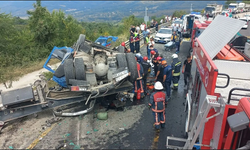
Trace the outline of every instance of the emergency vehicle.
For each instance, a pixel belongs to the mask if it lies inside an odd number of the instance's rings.
[[[195,38],[195,43],[193,49],[193,57],[191,71],[191,77],[188,90],[186,97],[186,110],[187,114],[186,118],[185,131],[188,137],[187,139],[167,136],[166,147],[169,148],[192,149],[194,145],[199,146],[203,149],[250,149],[250,66],[250,60],[245,58],[250,56],[250,55],[246,56],[250,44],[246,42],[245,54],[241,53],[228,44],[231,40],[241,28],[244,22],[223,16],[217,16],[215,19],[198,38]],[[227,50],[228,55],[232,49],[245,59],[240,60],[236,59],[220,59],[216,56],[223,50]],[[171,141],[180,141],[185,143],[183,147],[171,145]],[[225,26],[229,24],[231,26]]]

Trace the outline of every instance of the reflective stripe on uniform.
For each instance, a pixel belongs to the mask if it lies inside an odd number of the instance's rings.
[[[146,37],[146,42],[149,43],[149,39],[150,38]]]
[[[179,62],[174,65],[176,66],[178,65],[182,63],[180,62]]]
[[[178,83],[174,83],[176,84],[173,84],[173,86],[178,86]]]
[[[179,73],[173,73],[173,76],[179,76],[180,75],[180,71]]]

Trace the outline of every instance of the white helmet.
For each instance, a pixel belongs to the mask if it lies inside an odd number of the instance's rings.
[[[177,54],[173,54],[172,56],[173,60],[174,58],[178,58],[178,55]]]
[[[162,90],[163,88],[163,86],[161,82],[157,81],[154,86],[155,89],[158,90]]]
[[[135,57],[136,56],[137,57],[141,57],[141,54],[140,53],[136,53]]]

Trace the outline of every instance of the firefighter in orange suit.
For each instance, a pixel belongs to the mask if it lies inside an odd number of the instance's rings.
[[[161,82],[157,81],[154,86],[155,92],[153,92],[150,96],[150,101],[148,105],[149,109],[152,108],[152,111],[154,118],[155,123],[154,124],[156,130],[159,130],[160,126],[160,124],[163,129],[165,126],[165,106],[167,97],[165,92],[163,92],[163,86]]]
[[[142,78],[143,80],[144,73],[142,65],[138,62],[138,58],[136,56],[135,58],[137,62],[137,72],[138,70],[137,75],[138,73],[137,78],[138,79],[136,79],[134,87],[135,87],[134,90],[135,88],[135,92],[136,94],[139,88],[141,93],[141,98],[144,98],[145,94],[144,96],[144,91],[143,86],[144,88],[143,83],[144,85]]]

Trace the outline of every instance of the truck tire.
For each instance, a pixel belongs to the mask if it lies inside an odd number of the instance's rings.
[[[120,53],[124,53],[125,52],[125,48],[122,46],[118,46],[117,52],[118,51]]]
[[[85,80],[79,80],[73,79],[69,79],[69,84],[73,86],[88,86],[89,84],[89,82]]]
[[[79,48],[81,44],[84,44],[86,36],[82,34],[80,34],[78,40],[77,41],[77,45],[79,45]]]
[[[86,80],[86,75],[84,62],[82,58],[75,58],[74,67],[75,65],[75,76],[77,80]]]
[[[65,77],[67,85],[69,84],[69,79],[75,79],[75,70],[73,64],[73,59],[66,59],[64,63],[64,69]]]
[[[137,78],[138,74],[137,73],[137,62],[136,62],[134,54],[130,53],[126,53],[126,58],[129,71],[131,73],[129,79],[130,82],[133,83],[134,83]]]
[[[59,78],[63,77],[65,75],[64,70],[64,66],[65,65],[61,64],[60,65],[56,70],[54,74],[54,76],[58,77]]]
[[[125,54],[117,54],[116,57],[117,62],[118,66],[118,68],[123,67],[127,67],[127,62]]]

